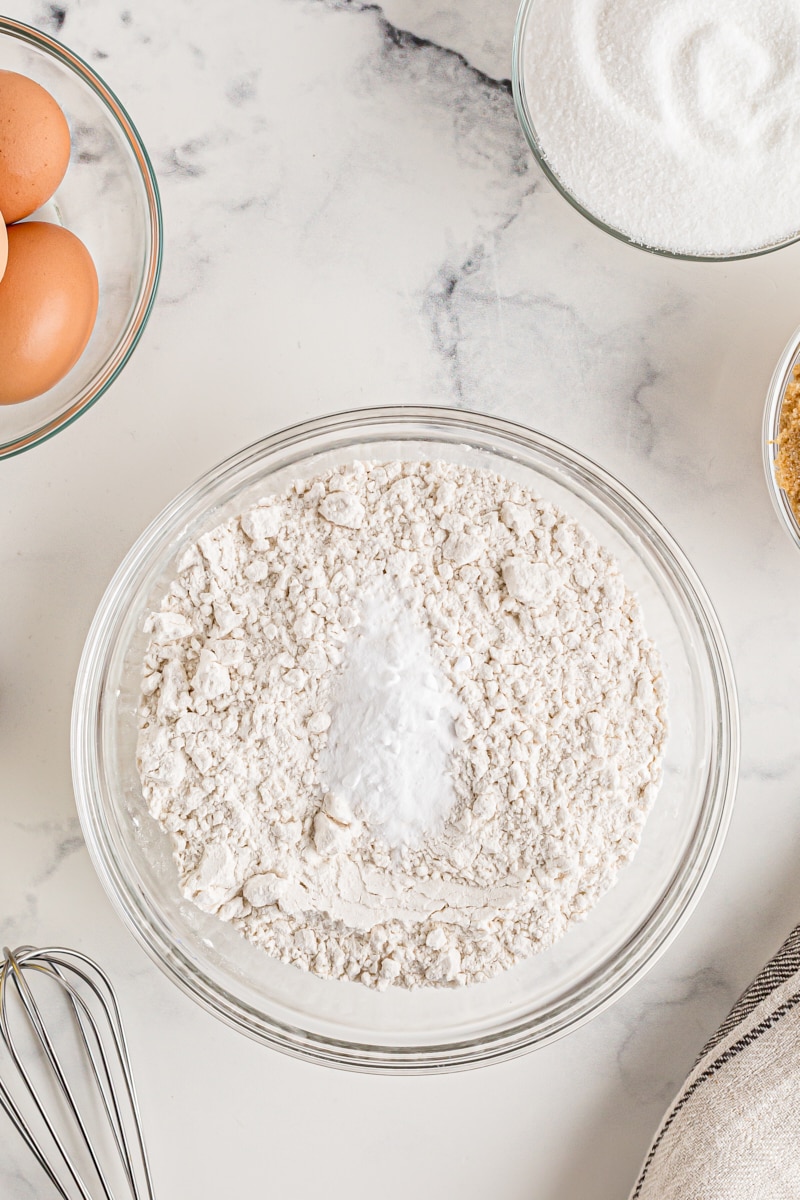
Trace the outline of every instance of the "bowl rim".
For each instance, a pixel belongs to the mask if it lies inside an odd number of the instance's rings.
[[[767,487],[773,507],[779,518],[782,526],[796,547],[800,550],[800,524],[792,509],[785,491],[778,485],[774,466],[777,455],[777,445],[782,407],[786,389],[792,378],[794,366],[800,361],[800,327],[797,328],[788,341],[776,364],[767,392],[762,427],[762,457]]]
[[[724,254],[693,254],[645,244],[604,221],[579,201],[550,166],[537,135],[526,88],[524,70],[525,40],[533,7],[542,0],[521,0],[515,23],[512,45],[512,67],[511,78],[513,99],[517,118],[527,142],[539,166],[549,181],[568,203],[594,225],[617,240],[638,250],[665,258],[691,262],[728,263],[763,256],[800,241],[800,229],[793,235],[774,243],[746,251]]]
[[[346,1069],[392,1074],[422,1074],[469,1068],[512,1057],[552,1042],[604,1010],[632,986],[668,947],[695,907],[717,861],[730,820],[736,788],[739,753],[739,713],[733,669],[719,621],[702,584],[675,541],[645,505],[607,471],[561,442],[511,421],[466,410],[427,406],[391,406],[338,412],[287,427],[240,450],[205,473],[170,502],[146,528],[123,559],[100,602],[85,643],[76,683],[71,732],[72,769],[78,812],[92,863],[118,915],[153,960],[182,990],[223,1021],[257,1041],[302,1059]],[[541,1017],[524,1018],[486,1038],[456,1041],[436,1046],[377,1047],[302,1030],[268,1017],[203,975],[165,930],[163,920],[117,866],[103,825],[97,723],[105,673],[105,662],[118,622],[127,610],[129,590],[167,529],[178,529],[201,493],[231,477],[248,463],[298,445],[319,434],[355,440],[365,427],[389,440],[401,440],[399,429],[424,420],[431,440],[444,430],[498,436],[508,450],[509,443],[543,452],[581,474],[604,500],[609,496],[636,528],[643,529],[679,579],[706,652],[713,684],[715,755],[710,757],[695,840],[656,905],[604,967],[603,988],[597,995],[596,972],[583,982],[577,1012],[572,992],[543,1024]]]
[[[81,57],[50,35],[15,19],[0,15],[0,33],[24,42],[49,55],[82,79],[110,113],[119,127],[137,163],[147,199],[149,250],[135,306],[128,322],[111,355],[65,411],[39,425],[36,429],[0,444],[0,460],[12,457],[48,440],[83,414],[106,392],[125,366],[141,338],[153,308],[161,272],[163,253],[163,219],[160,195],[155,172],[141,137],[122,103],[99,75]]]

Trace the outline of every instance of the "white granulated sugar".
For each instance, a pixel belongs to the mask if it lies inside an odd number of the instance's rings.
[[[525,83],[533,121],[545,159],[561,182],[590,212],[643,245],[698,255],[740,254],[792,236],[800,229],[797,199],[800,178],[800,0],[562,0],[537,0],[525,47]]]
[[[635,850],[660,781],[666,728],[664,683],[658,653],[646,636],[636,598],[626,589],[614,559],[580,525],[522,487],[498,476],[445,463],[356,463],[298,483],[201,537],[183,556],[159,612],[150,615],[140,708],[139,771],[151,813],[171,836],[183,894],[274,956],[325,977],[356,980],[373,987],[457,985],[482,980],[553,943],[604,894]]]
[[[457,744],[453,721],[458,711],[455,699],[434,663],[428,630],[418,625],[395,597],[378,588],[364,598],[360,623],[353,633],[342,670],[331,692],[328,744],[320,757],[319,776],[324,789],[342,803],[349,803],[354,813],[390,846],[419,844],[427,836],[440,831],[456,799],[448,764]]]

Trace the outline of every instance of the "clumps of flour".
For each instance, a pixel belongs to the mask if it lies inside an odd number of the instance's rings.
[[[451,985],[482,980],[553,943],[600,898],[635,850],[660,781],[666,727],[664,685],[659,658],[613,559],[581,526],[513,481],[452,464],[399,462],[354,464],[297,483],[211,531],[185,552],[159,611],[150,615],[140,708],[139,771],[151,813],[171,836],[183,894],[274,956],[321,975],[375,986]]]

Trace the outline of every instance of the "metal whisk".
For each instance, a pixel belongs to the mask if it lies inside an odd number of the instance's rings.
[[[63,1200],[153,1200],[153,1189],[125,1036],[115,993],[104,971],[85,955],[69,949],[22,947],[13,952],[4,948],[0,977],[0,1035],[9,1054],[0,1054],[0,1104]],[[12,1063],[15,1071],[1,1069]]]

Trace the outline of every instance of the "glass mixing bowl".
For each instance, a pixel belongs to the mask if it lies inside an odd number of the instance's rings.
[[[141,139],[122,105],[98,75],[72,52],[50,36],[9,18],[0,17],[0,69],[14,71],[36,80],[55,98],[67,117],[72,137],[71,160],[65,177],[54,196],[35,217],[63,225],[82,239],[92,255],[99,278],[99,308],[92,336],[78,363],[60,382],[39,397],[17,404],[0,406],[0,458],[9,457],[46,440],[86,411],[114,381],[138,343],[153,305],[160,272],[162,248],[162,227],[159,195],[154,173]]]
[[[525,69],[528,46],[535,41],[538,45],[541,39],[537,29],[537,10],[543,0],[522,0],[517,15],[513,39],[512,60],[512,88],[516,114],[526,139],[541,169],[560,194],[580,213],[599,228],[622,242],[653,254],[686,261],[727,262],[763,255],[796,242],[800,235],[795,233],[781,240],[736,253],[696,254],[682,252],[655,245],[643,244],[602,219],[576,197],[564,181],[558,176],[549,163],[536,129],[535,115],[537,108],[536,97],[528,83],[528,74]]]
[[[80,817],[93,863],[119,914],[162,969],[207,1009],[261,1042],[316,1062],[366,1070],[418,1073],[483,1064],[544,1044],[598,1013],[629,987],[665,948],[693,907],[718,855],[733,803],[738,752],[738,717],[732,669],[717,619],[695,574],[674,542],[642,504],[605,472],[569,448],[508,421],[443,408],[403,407],[355,411],[314,420],[265,438],[215,468],[171,503],[135,543],[107,589],[88,636],[76,687],[72,733],[73,774]],[[184,547],[264,495],[281,492],[292,481],[353,460],[399,459],[440,459],[492,470],[530,487],[583,523],[617,557],[628,584],[640,597],[648,632],[660,649],[668,682],[670,731],[661,788],[636,856],[599,904],[555,946],[489,981],[463,988],[374,991],[360,984],[320,979],[272,959],[223,923],[182,899],[167,837],[150,816],[143,801],[135,761],[137,711],[147,612],[159,606]]]
[[[784,528],[796,547],[800,550],[800,525],[790,505],[785,491],[779,487],[775,475],[775,461],[778,449],[777,445],[783,401],[787,386],[792,380],[795,365],[800,361],[800,328],[791,337],[777,364],[767,393],[762,432],[762,452],[768,490],[775,510]]]

